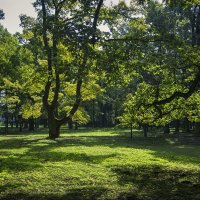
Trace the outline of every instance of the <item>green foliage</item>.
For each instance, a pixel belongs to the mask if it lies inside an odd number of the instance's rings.
[[[27,119],[32,118],[30,117],[36,118],[40,117],[42,113],[41,112],[42,105],[41,101],[40,103],[34,103],[34,104],[30,102],[26,102],[26,103],[22,105],[21,110],[22,117],[25,119]]]
[[[15,37],[13,37],[1,24],[0,27],[0,75],[1,73],[0,80],[0,86],[2,83],[2,78],[5,77],[12,77],[16,75],[17,62],[16,62],[18,47],[18,43]]]
[[[99,95],[102,93],[101,87],[97,84],[96,80],[88,78],[83,84],[81,91],[82,101],[89,101],[94,99]],[[76,84],[71,83],[67,82],[64,85],[64,94],[60,94],[62,97],[67,99],[72,102],[73,102],[73,97],[75,97],[76,93]]]
[[[43,113],[42,101],[48,113],[51,109],[52,116],[56,116],[55,120],[66,121],[66,114],[74,115],[69,110],[78,106],[82,100],[81,107],[74,116],[73,120],[85,125],[89,120],[89,116],[86,112],[86,104],[94,103],[89,113],[95,118],[95,106],[100,106],[96,110],[102,118],[113,118],[120,115],[119,119],[123,125],[138,127],[138,124],[164,125],[174,120],[186,118],[193,122],[199,122],[199,91],[198,84],[189,96],[180,95],[165,103],[158,103],[171,98],[175,94],[185,94],[190,92],[190,87],[199,73],[200,54],[198,34],[199,23],[198,14],[198,1],[189,1],[185,0],[179,1],[132,1],[129,5],[122,1],[117,5],[110,7],[102,6],[98,17],[98,6],[101,1],[62,1],[56,0],[44,1],[38,0],[33,4],[38,14],[37,20],[25,15],[20,16],[23,34],[16,33],[14,37],[6,31],[1,25],[0,30],[0,74],[0,90],[6,91],[6,96],[2,98],[3,105],[7,105],[8,110],[13,113],[15,110],[25,118],[38,117]],[[101,25],[106,26],[107,31],[101,29]],[[122,104],[125,112],[121,113]],[[83,84],[77,87],[78,82]],[[97,17],[95,22],[94,16]]]
[[[90,120],[90,116],[88,114],[84,109],[83,107],[79,107],[75,114],[73,115],[72,120],[73,122],[77,122],[79,125],[83,125],[87,124]],[[68,115],[71,109],[71,107],[69,106],[65,106],[63,110],[67,112]]]
[[[186,103],[186,107],[185,111],[186,110],[185,112],[188,114],[186,114],[188,117],[189,121],[194,122],[200,122],[200,92],[196,92],[198,93],[193,94],[188,100]]]
[[[191,11],[184,11],[180,9],[167,6],[163,6],[155,1],[150,1],[147,5],[147,9],[145,15],[145,19],[140,19],[146,23],[145,27],[136,24],[140,33],[144,30],[146,41],[147,39],[146,46],[141,46],[141,49],[138,49],[138,58],[135,59],[140,60],[132,66],[129,58],[129,66],[138,74],[136,90],[133,90],[126,98],[124,105],[124,113],[120,118],[121,124],[134,124],[165,125],[176,119],[188,118],[189,120],[194,122],[199,120],[199,107],[196,102],[198,98],[198,85],[193,93],[189,98],[177,97],[165,103],[160,104],[155,102],[161,102],[177,93],[187,93],[195,78],[199,73],[199,47],[192,45],[193,42],[191,34],[189,34],[191,18],[188,12],[192,15]],[[135,32],[134,24],[130,28],[130,33]],[[148,41],[150,35],[153,40],[152,42]],[[131,44],[131,40],[127,42]]]

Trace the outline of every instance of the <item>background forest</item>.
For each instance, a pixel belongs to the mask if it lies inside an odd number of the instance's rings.
[[[117,4],[108,5],[108,1],[98,0],[35,0],[33,5],[37,14],[36,19],[26,15],[19,15],[23,32],[10,33],[0,24],[0,199],[5,200],[138,200],[200,200],[200,194],[200,85],[200,0],[194,0],[143,0],[121,1]],[[0,21],[7,17],[5,11],[0,9]]]
[[[200,55],[199,51],[200,37],[200,6],[197,1],[181,1],[177,2],[169,1],[164,2],[152,1],[142,2],[132,1],[129,6],[124,2],[108,7],[104,5],[103,1],[37,1],[33,4],[38,14],[37,20],[25,15],[20,16],[23,32],[12,35],[1,26],[0,31],[0,66],[1,74],[0,81],[1,101],[1,120],[5,125],[7,133],[9,124],[20,128],[29,126],[29,130],[33,130],[43,123],[44,127],[49,127],[49,138],[59,137],[61,126],[68,123],[69,128],[85,125],[91,127],[109,127],[117,125],[132,127],[143,127],[146,133],[147,126],[165,126],[165,132],[169,133],[169,124],[173,124],[177,133],[181,124],[188,131],[193,127],[199,133],[200,109],[199,82],[200,78],[199,65]],[[4,16],[3,11],[1,11],[1,20]]]

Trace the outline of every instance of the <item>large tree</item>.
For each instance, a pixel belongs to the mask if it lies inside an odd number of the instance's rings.
[[[61,125],[68,122],[73,116],[78,109],[79,106],[82,99],[81,90],[83,83],[88,81],[88,76],[94,64],[95,45],[99,31],[97,27],[100,14],[100,10],[103,5],[103,0],[95,1],[82,1],[52,0],[48,1],[44,0],[37,0],[34,5],[38,13],[37,25],[42,35],[44,53],[40,59],[46,60],[46,65],[44,75],[46,77],[43,98],[43,104],[47,112],[49,129],[49,137],[53,139],[59,137]],[[63,89],[66,82],[69,82],[76,85],[76,90],[74,98],[74,102],[69,111],[65,113],[59,113],[60,98],[59,94]]]
[[[140,80],[137,85],[137,90],[128,95],[125,105],[125,112],[124,116],[130,124],[136,122],[141,124],[164,125],[175,119],[181,119],[185,117],[191,121],[199,121],[200,118],[198,102],[199,96],[199,85],[200,77],[199,36],[200,36],[199,29],[200,22],[199,13],[199,4],[185,4],[183,8],[178,4],[175,8],[172,4],[163,6],[160,4],[152,1],[147,4],[146,16],[145,14],[146,34],[142,39],[142,40],[146,41],[146,45],[142,47],[141,52],[144,52],[138,60],[134,68],[137,73],[139,73]],[[126,41],[130,43],[131,38],[126,38]]]

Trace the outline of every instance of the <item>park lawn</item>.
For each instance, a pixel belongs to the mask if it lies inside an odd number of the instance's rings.
[[[47,133],[38,133],[16,134],[0,136],[0,199],[7,200],[42,200],[68,200],[72,199],[76,200],[99,199],[127,199],[150,200],[154,199],[179,200],[200,200],[200,146],[184,146],[173,142],[168,139],[158,138],[151,138],[145,139],[139,136],[136,131],[136,136],[131,140],[128,133],[126,133],[122,130],[108,129],[106,130],[97,130],[63,131],[61,138],[54,140],[47,140]]]

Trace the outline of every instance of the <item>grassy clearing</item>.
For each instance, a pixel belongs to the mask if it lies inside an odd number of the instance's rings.
[[[188,146],[178,145],[169,140],[165,140],[161,138],[153,138],[145,139],[138,136],[131,141],[129,137],[121,131],[111,130],[103,130],[89,131],[85,130],[73,132],[65,132],[62,137],[54,141],[46,139],[47,134],[41,133],[0,136],[0,199],[40,200],[68,200],[72,199],[77,200],[81,199],[85,200],[90,199],[136,199],[140,200],[167,199],[172,200],[187,199],[200,200],[200,146]]]

